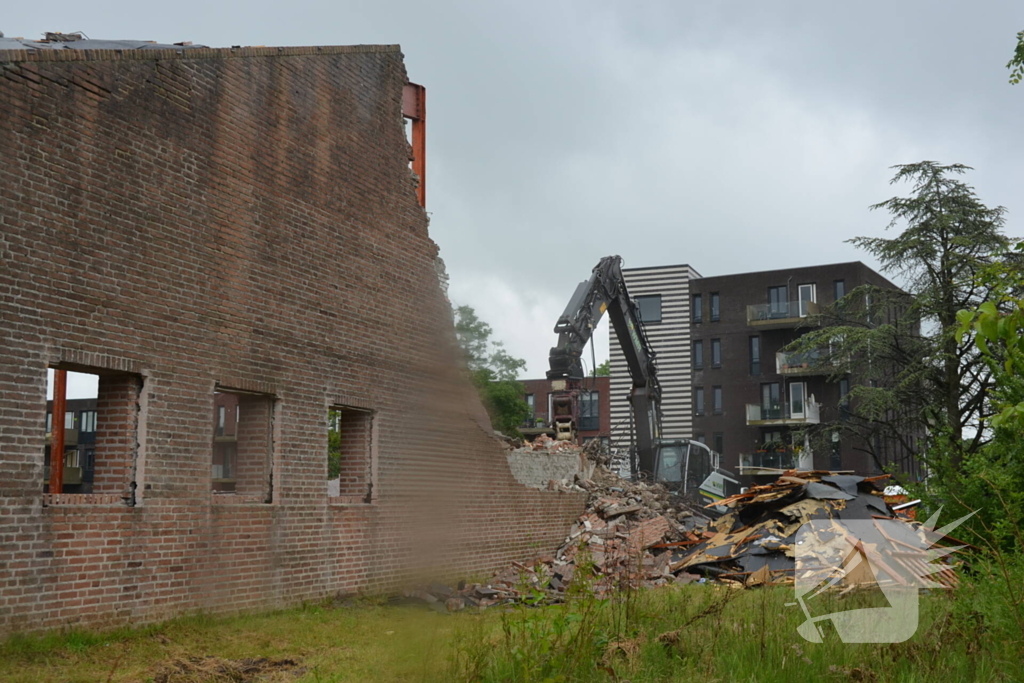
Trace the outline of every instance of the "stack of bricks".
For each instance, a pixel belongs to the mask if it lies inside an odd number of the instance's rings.
[[[449,306],[437,282],[436,251],[415,194],[401,112],[405,70],[398,46],[294,48],[0,51],[0,355],[0,634],[73,625],[96,626],[150,622],[195,609],[222,613],[284,606],[341,593],[390,591],[420,572],[479,574],[557,546],[584,505],[580,494],[533,491],[516,482],[459,362]],[[92,495],[43,498],[47,367],[86,369],[111,376],[101,382],[96,491]],[[264,498],[212,492],[212,417],[217,387],[268,395],[273,406]],[[341,405],[373,411],[372,502],[333,502],[327,495],[328,408]]]

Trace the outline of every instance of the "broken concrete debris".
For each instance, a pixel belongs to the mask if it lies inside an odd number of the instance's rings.
[[[574,524],[561,546],[550,556],[541,557],[529,564],[514,563],[485,582],[455,590],[439,585],[407,593],[444,612],[513,603],[556,603],[564,600],[568,586],[583,571],[593,593],[600,598],[624,587],[641,588],[709,581],[741,588],[793,583],[798,574],[805,581],[824,566],[829,584],[847,590],[886,580],[902,581],[896,563],[907,569],[902,574],[931,575],[940,587],[956,586],[955,563],[928,564],[949,552],[927,549],[944,536],[926,525],[898,516],[886,502],[882,487],[889,475],[866,477],[826,471],[786,471],[773,483],[752,487],[717,504],[729,510],[716,519],[658,484],[629,482],[596,464],[589,479],[578,476],[570,486],[590,492],[586,509]],[[862,555],[866,562],[852,565],[836,579],[835,569],[846,566],[836,552]],[[871,573],[869,567],[883,567],[883,576]],[[523,448],[548,448],[546,441]],[[806,557],[819,561],[815,568],[806,564]],[[814,545],[814,550],[796,548],[806,542]],[[883,552],[886,544],[895,547],[896,552]],[[852,537],[850,529],[857,528],[860,539]]]

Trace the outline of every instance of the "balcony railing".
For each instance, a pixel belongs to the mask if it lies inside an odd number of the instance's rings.
[[[825,353],[820,350],[812,350],[807,352],[797,353],[788,353],[780,352],[776,354],[776,366],[778,374],[787,375],[820,375],[827,374],[833,370],[832,364]]]
[[[747,305],[747,321],[750,326],[773,326],[778,327],[795,326],[809,316],[817,315],[820,309],[816,302],[806,301],[788,301],[751,305]]]
[[[788,424],[820,424],[820,404],[808,401],[798,404],[776,403],[766,406],[758,404],[746,404],[746,421],[748,426],[775,424],[783,425]]]
[[[782,451],[758,452],[740,455],[740,470],[754,470],[761,469],[780,470],[795,469],[798,465],[798,458],[795,452],[789,449]]]

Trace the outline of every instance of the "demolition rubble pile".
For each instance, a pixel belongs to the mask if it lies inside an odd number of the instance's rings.
[[[712,521],[705,511],[660,485],[625,481],[598,464],[588,479],[578,476],[571,486],[589,492],[586,508],[556,552],[527,564],[514,563],[483,584],[460,584],[457,589],[436,584],[406,595],[429,603],[440,612],[521,602],[562,602],[577,573],[600,598],[626,586],[636,588],[711,581],[736,587],[793,583],[798,572],[806,582],[815,570],[802,568],[797,559],[800,528],[809,521],[817,536],[810,540],[821,543],[819,557],[830,569],[840,565],[842,560],[828,555],[856,549],[867,560],[840,585],[848,589],[855,581],[865,586],[871,577],[865,573],[869,565],[889,568],[889,574],[902,583],[892,565],[897,562],[906,569],[902,575],[933,575],[941,586],[955,586],[956,578],[952,564],[925,566],[943,552],[929,554],[925,549],[944,535],[927,526],[897,516],[887,504],[878,485],[889,476],[866,477],[823,471],[786,471],[774,483],[755,487],[719,502],[728,511]],[[863,538],[865,524],[872,526],[862,544],[848,534],[852,525]],[[897,546],[898,552],[881,555],[882,544]]]
[[[592,464],[571,480],[549,481],[548,490],[582,490],[589,493],[585,511],[572,526],[568,535],[554,554],[540,557],[529,565],[514,563],[483,584],[461,585],[457,588],[436,584],[409,592],[407,596],[423,600],[439,611],[455,611],[468,607],[486,607],[528,599],[558,602],[564,599],[566,589],[580,568],[585,566],[595,594],[603,595],[626,583],[633,586],[653,587],[679,580],[668,570],[671,554],[665,551],[680,544],[696,544],[702,537],[696,530],[704,527],[711,521],[700,507],[671,492],[662,485],[624,480],[604,467],[607,461],[595,446],[580,448],[564,441],[556,441],[543,436],[519,449],[574,451]]]
[[[937,583],[921,582],[917,585],[954,586],[957,578],[952,564],[928,564],[948,552],[927,549],[947,536],[929,526],[899,516],[889,507],[879,486],[889,475],[867,477],[821,471],[787,471],[773,484],[756,486],[720,502],[730,510],[713,522],[704,533],[704,539],[672,557],[669,570],[690,572],[735,585],[787,584],[829,576],[829,583],[848,589],[882,580],[908,585],[908,580],[931,574]],[[881,574],[870,574],[871,567],[881,568]]]

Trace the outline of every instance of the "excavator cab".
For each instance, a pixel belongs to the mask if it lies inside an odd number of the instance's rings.
[[[685,439],[659,440],[656,446],[654,479],[683,496],[706,504],[710,504],[740,491],[740,483],[727,472],[721,469],[719,456],[706,445],[697,441]],[[726,510],[716,507],[712,511],[722,513]]]

